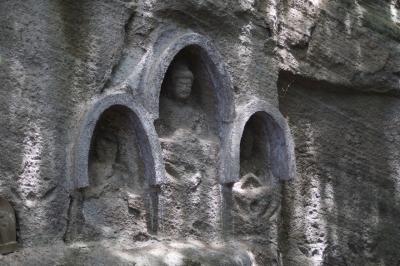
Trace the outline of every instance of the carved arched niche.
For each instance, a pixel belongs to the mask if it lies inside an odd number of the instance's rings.
[[[123,237],[131,239],[137,237],[141,238],[149,232],[157,232],[158,195],[156,187],[163,178],[164,173],[157,136],[148,114],[140,105],[135,102],[129,94],[121,93],[103,97],[95,101],[84,115],[77,139],[72,149],[72,173],[74,188],[81,188],[72,194],[71,206],[69,211],[70,221],[66,237],[67,241]],[[137,222],[126,222],[133,220]]]
[[[220,56],[210,42],[200,35],[192,33],[188,33],[174,38],[164,46],[164,50],[157,48],[160,54],[151,68],[154,80],[148,80],[149,89],[146,98],[149,102],[148,106],[157,106],[155,125],[161,143],[166,172],[166,184],[162,187],[163,201],[163,228],[166,233],[180,237],[189,236],[208,239],[219,235],[222,227],[221,211],[223,203],[220,184],[226,182],[223,164],[229,122],[233,121],[234,112],[232,107],[233,101],[231,86]]]
[[[232,181],[237,182],[240,178],[240,162],[241,148],[242,138],[245,137],[245,126],[248,125],[248,129],[255,128],[257,134],[264,134],[264,144],[265,151],[262,152],[269,162],[269,168],[273,176],[279,180],[290,180],[296,177],[296,167],[293,140],[287,122],[278,109],[265,101],[255,100],[251,100],[247,103],[237,108],[238,115],[236,118],[230,133],[231,142],[230,153],[232,157],[230,168],[232,169]],[[260,150],[262,148],[256,148]]]
[[[264,101],[252,101],[246,105],[238,108],[239,115],[235,121],[232,131],[232,164],[237,180],[232,186],[232,222],[235,236],[247,236],[251,234],[267,237],[277,238],[277,225],[274,219],[280,207],[281,188],[279,181],[294,178],[296,169],[291,135],[287,123],[278,110]]]
[[[187,134],[193,134],[193,137],[215,142],[219,142],[218,121],[216,117],[217,111],[217,103],[210,80],[195,46],[188,46],[182,50],[175,56],[168,69],[165,76],[160,94],[159,107],[159,118],[155,121],[157,133],[161,138],[180,137],[188,137]]]
[[[138,87],[139,91],[138,93],[142,98],[144,105],[156,121],[160,116],[160,99],[163,99],[165,90],[161,91],[168,81],[168,72],[174,60],[180,58],[187,62],[194,75],[195,83],[192,96],[198,96],[198,101],[209,111],[210,121],[213,125],[212,129],[217,137],[220,146],[218,158],[217,177],[220,183],[230,183],[232,175],[228,173],[229,169],[226,164],[230,157],[229,152],[230,140],[228,136],[229,128],[234,119],[235,115],[233,91],[233,87],[230,76],[226,70],[222,57],[216,48],[210,40],[200,34],[189,31],[185,31],[174,28],[169,28],[160,30],[152,48],[148,52],[145,57],[147,63],[143,68],[141,78]],[[128,84],[134,82],[128,79]],[[201,83],[203,87],[197,85]]]
[[[0,254],[7,254],[12,252],[17,249],[16,234],[16,219],[14,210],[10,203],[4,199],[0,197]]]

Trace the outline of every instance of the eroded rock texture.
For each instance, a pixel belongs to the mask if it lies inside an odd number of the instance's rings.
[[[323,89],[324,84],[295,78],[287,75],[284,79],[291,80],[293,88],[282,94],[281,109],[288,117],[295,137],[296,147],[298,174],[298,180],[284,187],[283,197],[285,201],[282,207],[283,220],[282,237],[287,242],[283,246],[287,253],[287,264],[310,264],[321,263],[325,265],[394,265],[399,263],[398,219],[399,203],[397,197],[398,192],[399,124],[399,98],[388,95],[345,90],[338,88]],[[312,111],[306,106],[313,106]]]
[[[18,251],[0,257],[1,265],[89,265],[396,265],[400,263],[399,195],[400,155],[400,25],[400,3],[394,0],[111,0],[0,0],[0,151],[0,196],[10,203],[16,214]],[[265,113],[242,115],[252,106],[264,106]],[[297,179],[290,181],[296,169],[290,149],[293,143],[296,149]],[[287,121],[293,134],[294,144],[286,127]],[[280,118],[278,107],[286,119]]]

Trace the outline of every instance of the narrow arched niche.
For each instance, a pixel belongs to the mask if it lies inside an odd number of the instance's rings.
[[[155,122],[155,127],[159,137],[162,148],[168,186],[163,192],[163,227],[166,234],[182,237],[188,236],[208,239],[219,236],[222,224],[220,212],[222,202],[220,193],[219,176],[219,158],[221,142],[216,90],[208,66],[202,55],[202,48],[196,45],[189,45],[176,54],[166,72],[161,88],[159,103],[159,117]]]
[[[261,183],[266,185],[271,184],[273,176],[271,171],[270,150],[270,145],[268,135],[268,128],[266,124],[267,120],[266,121],[261,111],[252,115],[245,125],[240,144],[240,178],[250,174],[256,176]]]
[[[217,131],[218,141],[220,146],[217,178],[221,184],[228,184],[234,181],[235,176],[231,174],[230,157],[230,127],[235,117],[235,113],[233,87],[230,76],[226,68],[222,57],[217,48],[210,39],[203,35],[184,29],[172,27],[163,27],[154,31],[155,36],[155,40],[152,47],[145,56],[146,60],[137,85],[134,78],[129,78],[127,81],[133,89],[137,87],[140,91],[139,94],[146,108],[155,120],[160,117],[160,92],[165,83],[168,76],[167,72],[175,58],[181,54],[188,52],[194,55],[194,66],[200,70],[201,74],[196,76],[198,80],[204,78],[203,84],[209,84],[209,90],[204,90],[201,95],[204,96],[205,102],[214,108],[207,108],[215,112],[210,118],[217,128],[212,130]],[[206,96],[208,93],[210,97]]]
[[[231,186],[225,186],[224,197],[227,209],[225,219],[226,233],[241,241],[246,242],[251,236],[263,239],[278,239],[278,223],[277,218],[280,212],[281,204],[281,181],[293,179],[296,175],[296,169],[293,140],[286,120],[276,107],[265,101],[258,99],[251,99],[245,103],[237,106],[237,116],[231,128],[229,136],[230,140],[230,159],[229,164],[233,182]],[[262,252],[268,257],[273,250],[266,249]]]
[[[274,176],[272,169],[271,150],[275,136],[272,132],[275,127],[275,123],[267,113],[259,111],[252,114],[245,124],[240,142],[240,163],[239,180],[233,186],[233,211],[232,215],[234,228],[236,236],[245,238],[249,235],[255,235],[267,237],[276,236],[277,232],[274,222],[274,218],[279,211],[280,205],[280,191],[281,189],[278,178]]]
[[[146,186],[143,161],[140,155],[135,128],[131,118],[132,114],[128,108],[120,105],[116,105],[105,110],[99,119],[94,130],[90,145],[88,169],[90,185],[86,190],[92,193],[99,193],[103,194],[118,190],[124,187],[129,188],[132,192],[139,193],[143,192]]]
[[[73,193],[69,214],[70,218],[70,223],[65,237],[67,241],[75,241],[79,240],[92,241],[102,239],[113,239],[118,238],[131,239],[148,237],[148,233],[154,233],[157,229],[157,222],[154,218],[156,213],[157,197],[150,186],[150,174],[157,170],[145,170],[155,164],[150,162],[150,146],[144,127],[139,118],[132,108],[122,104],[113,104],[104,108],[95,120],[96,122],[91,135],[87,158],[87,176],[89,185]],[[112,102],[117,102],[114,98]]]
[[[242,168],[241,163],[245,158],[243,157],[245,150],[253,151],[249,154],[254,156],[254,150],[244,146],[247,142],[254,142],[254,140],[259,143],[254,149],[259,151],[258,156],[263,156],[262,161],[266,163],[262,165],[258,164],[258,171],[264,171],[268,165],[268,170],[265,174],[271,174],[278,180],[290,180],[296,177],[296,169],[293,140],[287,122],[278,109],[265,101],[257,100],[252,100],[244,105],[238,106],[237,111],[238,115],[235,120],[228,135],[230,140],[230,146],[229,150],[230,158],[228,165],[231,175],[230,179],[236,182],[241,178],[241,173],[246,167],[246,162]],[[250,135],[249,132],[255,132]]]

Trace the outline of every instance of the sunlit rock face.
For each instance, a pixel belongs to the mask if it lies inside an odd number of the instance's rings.
[[[0,257],[0,264],[53,265],[105,264],[138,265],[398,265],[400,260],[399,248],[400,116],[398,97],[400,89],[399,1],[257,0],[139,0],[135,1],[99,0],[42,0],[10,1],[0,1],[0,138],[0,197],[8,201],[15,211],[16,221],[17,251]],[[280,111],[287,120],[269,124],[275,116],[265,113],[271,120],[263,120],[256,114],[241,120],[242,106],[265,103]],[[293,144],[296,149],[297,175],[277,176],[292,157],[283,151]],[[294,144],[281,125],[287,121],[294,136]]]
[[[283,189],[282,218],[284,222],[281,229],[283,241],[281,245],[286,264],[291,265],[391,265],[398,263],[400,259],[398,252],[400,247],[399,236],[399,199],[398,195],[400,134],[399,133],[399,98],[386,94],[368,94],[358,91],[349,92],[339,87],[325,90],[327,84],[298,78],[288,75],[281,75],[280,87],[285,89],[290,82],[292,88],[281,93],[281,111],[289,119],[296,146],[296,155],[298,171],[298,179],[290,184],[286,184]]]
[[[277,30],[279,36],[278,41],[283,48],[278,52],[284,63],[284,69],[309,78],[330,82],[342,86],[367,91],[385,92],[390,91],[399,91],[398,72],[400,67],[398,43],[399,39],[399,6],[397,0],[379,1],[335,1],[313,0],[311,1],[280,1],[279,26]]]

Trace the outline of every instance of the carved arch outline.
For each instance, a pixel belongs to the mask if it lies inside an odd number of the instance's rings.
[[[131,113],[131,117],[135,132],[138,139],[138,144],[141,157],[144,163],[144,169],[147,182],[149,186],[156,186],[161,184],[164,179],[164,167],[161,155],[161,150],[157,134],[149,114],[141,105],[134,100],[131,94],[125,93],[116,93],[103,96],[92,101],[82,116],[79,122],[75,138],[69,152],[69,167],[70,189],[74,189],[87,187],[89,183],[88,169],[89,153],[92,138],[96,125],[104,111],[114,106],[122,106],[128,109]]]
[[[173,29],[165,29],[158,36],[149,54],[146,58],[148,63],[144,68],[139,87],[139,93],[145,106],[152,116],[153,121],[159,117],[159,100],[163,80],[170,65],[177,54],[184,49],[188,47],[193,47],[199,51],[201,63],[206,69],[212,84],[214,94],[216,97],[216,108],[217,112],[216,116],[218,127],[218,133],[220,141],[219,169],[218,170],[219,180],[222,184],[230,181],[225,176],[227,176],[226,160],[229,160],[229,154],[227,153],[230,141],[228,136],[230,124],[234,121],[235,113],[233,87],[231,79],[221,55],[216,47],[208,38],[195,32]]]
[[[144,105],[153,116],[154,120],[159,117],[159,99],[161,90],[161,86],[166,74],[168,68],[177,54],[184,49],[190,46],[195,47],[200,53],[201,60],[206,69],[212,83],[217,100],[218,122],[232,122],[235,114],[233,88],[231,78],[226,70],[222,57],[217,49],[209,39],[200,34],[192,32],[184,32],[172,29],[164,30],[153,44],[151,55],[147,57],[148,65],[144,68],[139,88],[139,93],[143,99]]]
[[[294,150],[294,142],[287,122],[278,109],[272,105],[264,101],[258,100],[252,100],[247,103],[238,107],[237,116],[231,130],[231,144],[230,152],[231,156],[230,171],[230,176],[231,182],[237,182],[240,178],[240,145],[243,133],[246,125],[253,115],[259,114],[266,126],[268,134],[267,138],[270,146],[269,151],[269,157],[271,161],[271,170],[274,176],[280,180],[290,180],[295,178],[296,174],[296,164]]]

